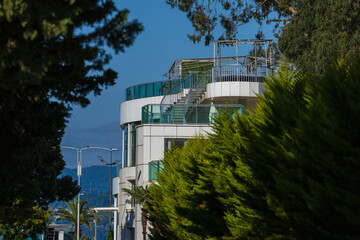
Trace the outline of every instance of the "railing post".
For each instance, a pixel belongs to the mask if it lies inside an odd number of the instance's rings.
[[[196,114],[196,118],[195,121],[197,125],[198,123],[198,107],[196,104],[195,109]]]
[[[187,123],[186,122],[185,110],[185,106],[187,105],[183,105],[182,108],[183,124]]]

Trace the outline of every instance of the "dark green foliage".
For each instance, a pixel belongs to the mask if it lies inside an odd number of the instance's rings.
[[[290,140],[294,143],[294,163],[291,172],[298,172],[299,177],[293,174],[277,179],[279,188],[288,187],[286,195],[283,191],[282,203],[289,216],[293,216],[297,235],[302,238],[331,239],[360,239],[360,214],[358,206],[360,202],[360,192],[358,187],[360,183],[359,172],[360,147],[358,139],[360,135],[360,111],[359,96],[360,62],[356,61],[349,66],[340,61],[329,69],[322,78],[311,78],[312,84],[307,93],[307,103],[308,113],[299,119],[298,128]],[[298,190],[290,192],[288,183],[292,181]],[[297,203],[291,198],[298,198]]]
[[[116,74],[113,70],[105,68],[111,57],[106,48],[112,49],[116,52],[122,51],[133,43],[136,35],[143,29],[137,21],[128,22],[128,10],[117,10],[113,1],[83,0],[58,1],[6,0],[0,2],[0,129],[1,162],[0,175],[0,224],[10,225],[32,217],[34,206],[46,207],[48,203],[58,200],[70,200],[79,190],[69,177],[57,178],[64,166],[59,147],[64,131],[66,120],[73,104],[88,105],[89,101],[86,96],[90,93],[100,95],[101,89],[115,84]]]
[[[279,186],[278,178],[283,174],[285,179],[291,176],[300,177],[292,169],[294,166],[294,154],[292,151],[293,142],[289,136],[292,133],[297,130],[297,121],[300,116],[306,115],[306,109],[305,92],[307,80],[302,76],[293,72],[287,67],[281,67],[277,74],[266,82],[264,95],[259,98],[259,104],[254,114],[249,116],[252,126],[251,130],[252,134],[248,141],[245,162],[250,168],[257,182],[255,198],[261,205],[252,205],[253,209],[259,214],[264,223],[263,228],[260,232],[264,234],[262,238],[279,239],[283,238],[290,239],[294,238],[293,220],[287,213],[281,200],[283,194],[292,196],[293,192],[298,192],[299,188],[289,182],[286,189]],[[296,204],[300,199],[293,198],[291,204]]]
[[[108,63],[110,56],[102,47],[104,44],[113,49],[117,52],[132,44],[136,35],[142,28],[138,22],[127,22],[128,10],[117,11],[113,1],[84,0],[74,1],[47,1],[43,0],[37,1],[26,0],[16,1],[10,1],[3,1],[0,8],[0,19],[1,33],[0,40],[1,46],[0,51],[1,67],[0,76],[1,80],[0,88],[15,93],[31,89],[33,94],[50,94],[60,100],[66,101],[77,102],[83,105],[89,104],[86,96],[89,92],[100,93],[101,87],[113,85],[117,74],[112,69],[104,70],[104,65]],[[86,31],[78,31],[85,27]]]
[[[360,5],[359,1],[313,0],[315,1],[306,1],[306,7],[301,10],[296,18],[294,18],[282,28],[282,32],[279,41],[279,47],[288,59],[295,64],[299,69],[319,74],[329,67],[337,57],[341,57],[348,62],[359,56],[360,50],[359,46],[360,40],[360,31],[358,23],[360,20]]]
[[[50,212],[47,210],[43,210],[38,207],[33,207],[33,214],[30,218],[25,220],[21,222],[16,222],[15,224],[3,225],[0,226],[0,234],[3,240],[22,240],[27,239],[30,237],[33,239],[37,239],[37,234],[42,232],[46,225],[50,223]]]
[[[266,89],[255,112],[240,116],[224,113],[217,118],[208,139],[198,138],[189,141],[183,149],[172,150],[165,155],[163,173],[159,175],[159,184],[151,187],[148,209],[149,217],[153,224],[152,239],[360,239],[360,219],[359,162],[360,148],[358,139],[360,135],[360,60],[348,65],[343,61],[339,61],[326,71],[321,78],[314,74],[301,75],[292,71],[287,67],[281,67],[275,76],[266,82]]]
[[[359,238],[359,213],[356,206],[360,201],[360,193],[357,188],[359,181],[358,175],[360,150],[356,139],[359,133],[358,110],[358,87],[360,74],[358,70],[360,62],[356,62],[350,67],[343,63],[334,65],[320,78],[311,76],[294,79],[290,84],[280,78],[273,81],[268,82],[266,91],[255,114],[255,131],[258,136],[250,141],[249,164],[253,170],[255,178],[262,184],[265,191],[269,209],[282,219],[285,228],[281,235],[299,239],[354,239]]]
[[[65,125],[65,118],[68,114],[63,104],[51,102],[45,99],[37,100],[12,94],[7,96],[6,100],[2,94],[0,98],[6,101],[0,108],[0,126],[3,126],[0,135],[2,158],[0,172],[0,223],[13,223],[20,219],[25,219],[32,215],[32,208],[35,203],[41,206],[45,206],[50,202],[57,199],[62,200],[67,199],[77,193],[78,190],[76,184],[68,177],[57,178],[65,164],[61,157],[59,146]]]
[[[209,169],[209,164],[204,157],[204,153],[208,150],[208,140],[199,137],[193,140],[189,140],[183,149],[175,148],[166,153],[164,160],[164,172],[158,175],[158,181],[159,185],[155,184],[150,188],[149,197],[147,208],[153,228],[151,230],[151,239],[201,239],[216,238],[229,234],[228,230],[223,224],[223,209],[216,197],[216,193],[211,182],[211,177],[206,174]]]

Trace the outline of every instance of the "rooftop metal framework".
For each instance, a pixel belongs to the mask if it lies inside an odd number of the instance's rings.
[[[257,79],[266,76],[271,73],[274,66],[274,61],[273,61],[271,45],[272,45],[272,40],[256,40],[244,39],[242,40],[220,40],[214,41],[214,72],[216,81],[240,81],[244,78],[249,78],[249,77]],[[234,47],[235,52],[235,56],[229,57],[222,57],[222,47]],[[239,45],[250,45],[250,51],[248,55],[239,56]]]
[[[165,75],[170,80],[183,78],[194,72],[198,72],[213,71],[214,76],[216,81],[228,81],[229,79],[235,81],[247,77],[256,78],[265,76],[272,72],[275,62],[272,55],[272,48],[271,50],[272,40],[267,39],[265,40],[259,40],[244,39],[240,40],[220,40],[214,41],[214,58],[186,59],[176,59],[170,69]],[[222,49],[225,47],[234,47],[233,56],[222,57]],[[239,55],[239,45],[250,45],[250,52],[246,55]]]
[[[169,79],[176,79],[185,77],[190,73],[192,72],[207,71],[211,70],[214,64],[214,60],[211,58],[201,58],[197,59],[176,59],[170,69],[165,75]]]

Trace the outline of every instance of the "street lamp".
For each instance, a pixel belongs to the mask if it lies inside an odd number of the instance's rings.
[[[112,158],[111,156],[110,163],[106,162],[103,158],[102,156],[98,156],[99,160],[103,163],[108,166],[110,166],[110,208],[112,205],[112,166],[120,162],[121,161],[117,160],[113,162],[112,163]],[[111,232],[111,212],[109,212],[109,217],[110,221],[109,228]]]
[[[79,148],[72,147],[66,146],[61,146],[59,147],[68,149],[75,150],[77,151],[77,168],[78,184],[79,188],[80,186],[80,180],[82,172],[82,153],[84,150],[91,149],[100,149],[107,150],[111,152],[111,163],[112,161],[112,151],[119,151],[118,149],[114,148],[111,149],[102,147],[90,147],[88,146],[84,148],[79,149]],[[77,240],[80,240],[80,191],[78,195],[77,214]],[[110,206],[111,204],[111,197],[110,199]],[[111,196],[111,190],[110,192],[110,198]],[[111,223],[110,225],[110,231],[111,229]]]
[[[81,187],[80,185],[80,181],[82,168],[82,151],[87,149],[88,148],[83,148],[81,149],[73,147],[65,146],[61,146],[59,147],[64,148],[74,150],[77,152],[77,170],[78,182],[78,186]],[[80,191],[78,195],[77,212],[77,240],[80,240]]]
[[[115,148],[96,147],[89,147],[88,145],[88,148],[102,149],[105,150],[110,151],[110,163],[108,163],[101,157],[97,157],[99,158],[102,163],[103,161],[106,165],[110,166],[110,194],[109,192],[110,200],[109,198],[110,204],[109,208],[110,207],[112,206],[112,166],[118,163],[120,161],[116,160],[115,162],[112,162],[112,152],[115,151],[119,151],[119,149]],[[111,232],[111,212],[109,212],[109,229]]]

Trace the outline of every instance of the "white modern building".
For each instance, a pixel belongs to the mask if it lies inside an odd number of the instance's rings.
[[[161,161],[167,148],[173,143],[181,146],[188,139],[194,137],[195,134],[209,132],[213,116],[226,108],[243,113],[245,108],[252,110],[257,103],[257,95],[262,93],[264,77],[272,71],[274,65],[271,54],[271,40],[220,40],[214,42],[214,57],[207,59],[179,59],[175,61],[167,74],[168,81],[151,82],[130,87],[126,89],[126,99],[120,106],[120,125],[123,130],[122,167],[119,171],[119,177],[114,178],[114,194],[118,210],[116,214],[114,223],[116,230],[117,239],[126,240],[142,240],[141,208],[132,202],[130,197],[123,193],[122,189],[142,185],[147,185],[157,181],[156,173],[161,170]],[[258,50],[261,46],[262,51],[254,51],[256,56],[238,56],[238,47],[244,44]],[[221,56],[224,48],[233,48],[233,56]]]

